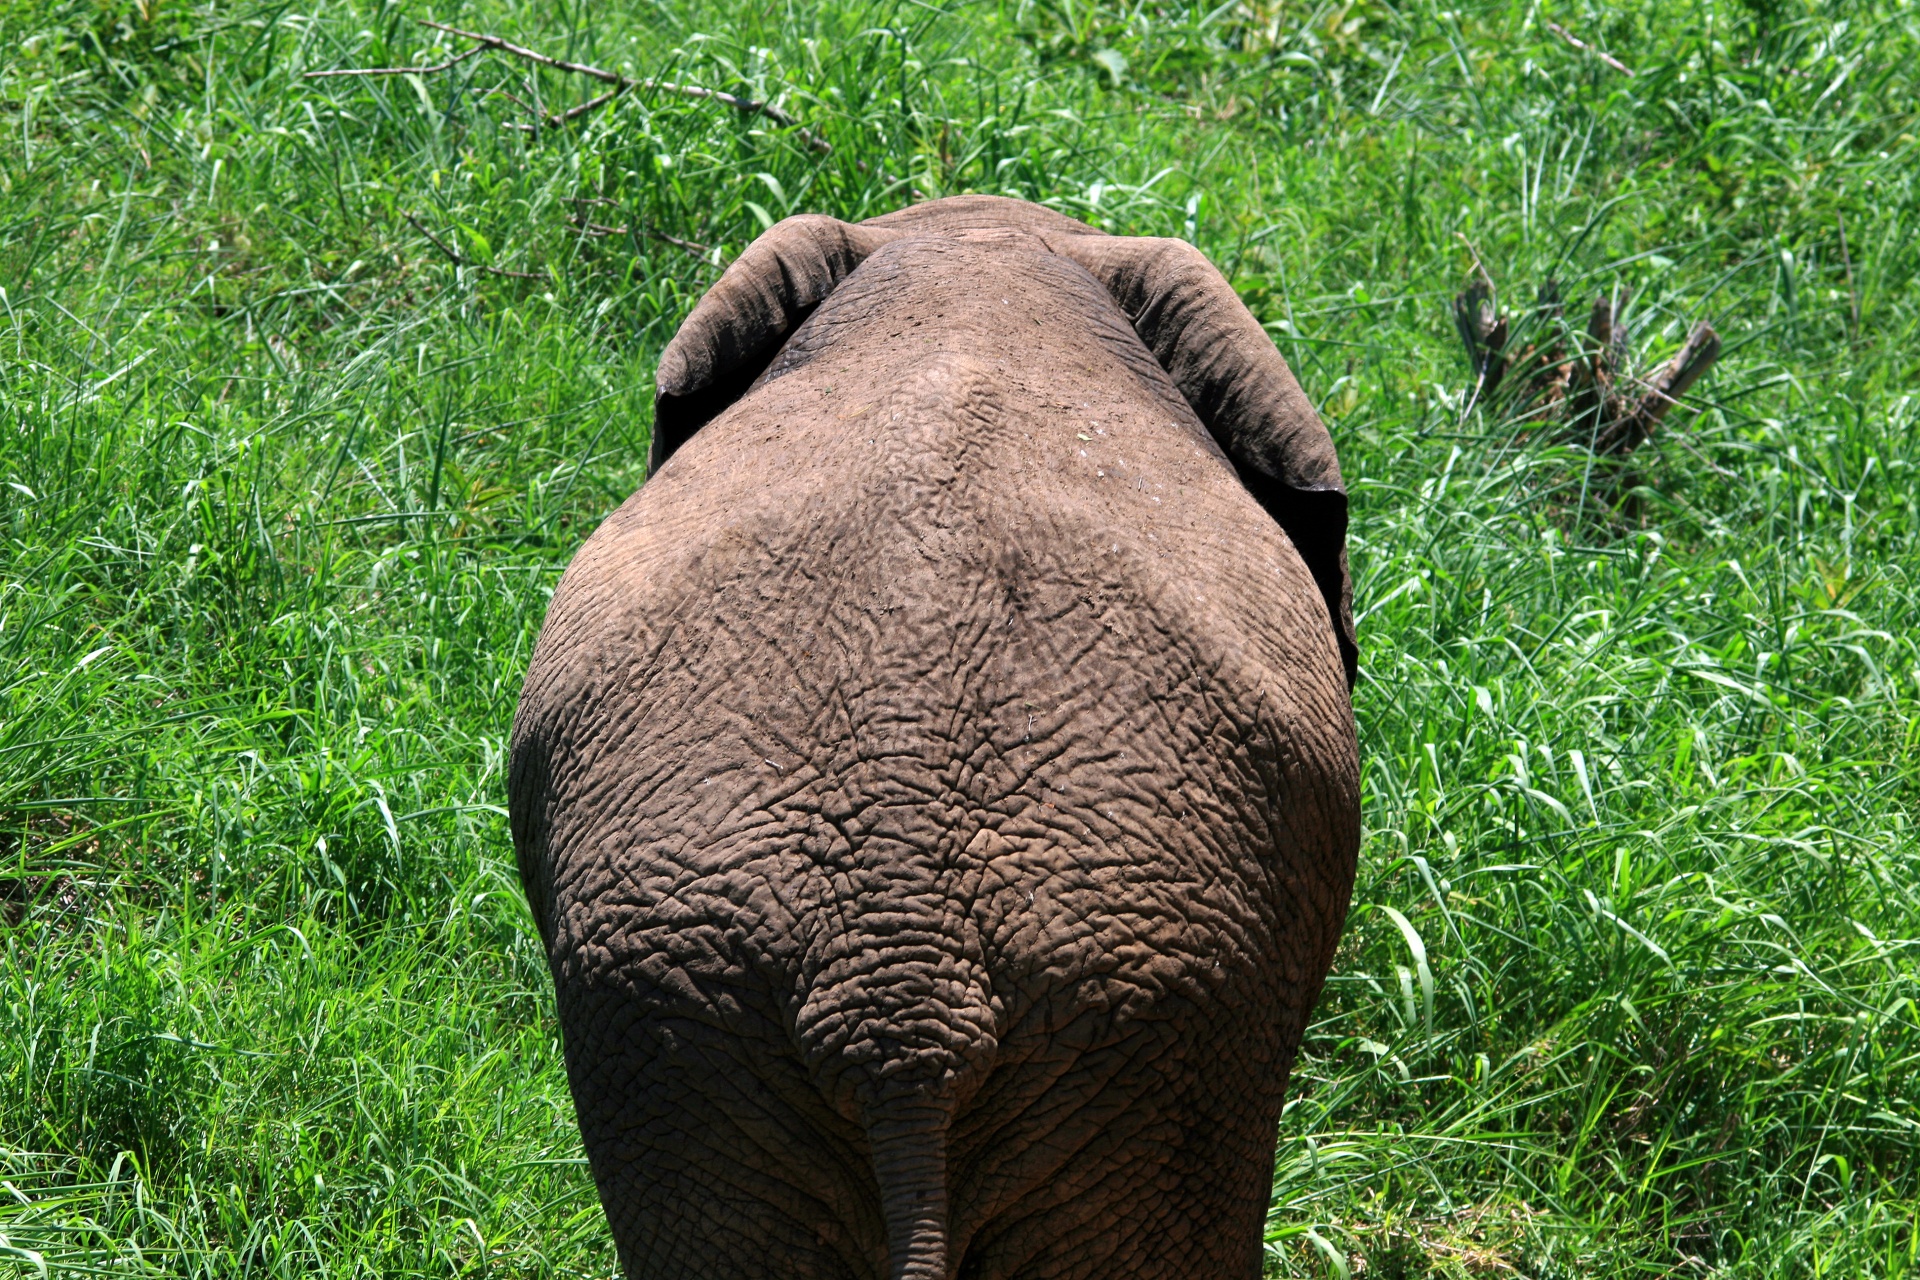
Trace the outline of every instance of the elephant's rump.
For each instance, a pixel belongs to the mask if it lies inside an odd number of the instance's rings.
[[[514,743],[515,840],[553,961],[570,1071],[587,1145],[629,1274],[885,1274],[886,1245],[867,1131],[900,1097],[944,1100],[950,1253],[961,1275],[1222,1274],[1251,1266],[1288,1062],[1340,928],[1357,837],[1357,767],[1343,675],[1315,583],[1292,548],[1111,316],[1041,350],[1030,336],[1082,282],[1065,268],[1030,264],[984,286],[1005,296],[1003,330],[915,346],[912,324],[864,310],[857,272],[811,321],[839,335],[712,421],[587,544],[556,594],[528,682]]]

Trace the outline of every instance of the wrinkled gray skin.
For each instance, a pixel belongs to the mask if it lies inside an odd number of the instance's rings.
[[[1112,238],[1018,202],[962,197],[857,226],[799,217],[769,231],[709,292],[661,361],[655,476],[592,535],[557,588],[523,693],[511,749],[511,808],[522,875],[549,952],[572,1090],[592,1167],[627,1275],[637,1277],[1254,1277],[1279,1113],[1294,1050],[1332,954],[1348,903],[1358,839],[1357,757],[1348,686],[1352,650],[1344,558],[1345,501],[1330,440],[1272,345],[1205,259],[1180,242]]]

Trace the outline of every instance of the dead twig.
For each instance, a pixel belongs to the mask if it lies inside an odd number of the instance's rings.
[[[1860,323],[1860,305],[1849,254],[1844,225],[1844,215],[1836,209],[1836,215],[1839,233],[1839,245],[1843,261],[1848,288],[1852,326],[1852,337],[1857,342],[1859,337]]]
[[[1499,399],[1516,420],[1557,424],[1564,440],[1584,445],[1596,456],[1625,457],[1649,439],[1672,408],[1719,358],[1721,341],[1709,323],[1696,324],[1679,351],[1649,378],[1628,373],[1629,348],[1623,319],[1624,297],[1598,296],[1592,304],[1584,342],[1569,358],[1566,354],[1559,289],[1551,280],[1542,287],[1529,329],[1540,335],[1516,354],[1508,352],[1509,318],[1499,313],[1491,280],[1479,269],[1452,303],[1454,320],[1476,377],[1472,403],[1492,402],[1505,373],[1524,371],[1519,387],[1510,387]]]
[[[687,240],[650,228],[643,228],[639,234],[679,248],[704,260],[712,252],[710,247],[693,241]],[[594,222],[569,214],[568,221],[591,236],[605,238],[632,234],[627,226],[611,226]],[[576,203],[591,204],[611,204],[611,201],[598,201],[580,200]]]
[[[624,90],[615,88],[557,114],[550,114],[546,120],[547,127],[554,127],[591,112],[611,101]]]
[[[1739,474],[1720,466],[1709,459],[1681,435],[1670,433],[1668,437],[1691,455],[1708,470],[1724,479],[1733,480],[1741,480]]]
[[[679,238],[664,232],[648,229],[644,234],[692,254],[704,260],[712,253],[711,248],[696,242]]]
[[[546,113],[537,108],[503,87],[497,87],[488,91],[485,96],[502,96],[538,120],[542,119]],[[516,121],[506,121],[503,126],[508,129],[521,132],[536,133],[539,126],[535,124],[528,124]]]
[[[1632,408],[1616,418],[1607,434],[1596,443],[1595,453],[1629,453],[1646,440],[1680,398],[1717,360],[1721,346],[1720,338],[1710,324],[1701,321],[1694,328],[1678,353],[1646,385],[1646,391]]]
[[[1547,22],[1545,25],[1547,29],[1577,50],[1591,54],[1613,69],[1631,78],[1636,75],[1632,70],[1610,54],[1577,38],[1557,23]]]
[[[1454,235],[1462,243],[1472,258],[1472,271],[1476,277],[1487,281],[1491,288],[1491,281],[1485,269],[1477,248],[1463,232],[1455,231]]]
[[[443,72],[483,52],[485,46],[477,46],[432,66],[333,69],[307,72],[302,78],[318,78],[366,76],[375,77],[411,74],[424,75]]]
[[[1454,301],[1453,312],[1457,330],[1467,351],[1475,375],[1475,389],[1470,405],[1493,395],[1508,368],[1504,350],[1509,330],[1507,318],[1498,314],[1495,292],[1491,282],[1480,273]]]
[[[475,43],[477,49],[489,49],[545,67],[587,77],[614,86],[611,91],[562,113],[541,113],[548,128],[575,119],[629,91],[653,91],[720,103],[743,114],[760,115],[783,127],[794,128],[808,146],[825,154],[833,149],[827,141],[799,124],[796,118],[774,104],[700,86],[650,78],[637,79],[588,64],[572,62],[550,56],[489,33],[471,31],[423,18],[419,24]],[[402,69],[371,69],[380,74],[400,74]],[[419,73],[424,69],[406,69]],[[312,75],[339,73],[308,73]]]
[[[549,282],[549,277],[542,273],[521,272],[474,262],[464,257],[443,241],[411,214],[403,214],[404,219],[436,247],[455,265],[476,268],[493,275],[508,278]]]

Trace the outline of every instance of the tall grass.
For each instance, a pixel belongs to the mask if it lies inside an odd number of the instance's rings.
[[[0,4],[0,1239],[0,1266],[21,1274],[607,1275],[614,1267],[566,1099],[540,952],[515,883],[502,814],[501,747],[545,596],[585,531],[643,479],[653,359],[696,295],[770,220],[806,209],[852,218],[967,189],[1035,198],[1116,231],[1188,236],[1227,270],[1324,408],[1354,491],[1367,837],[1355,909],[1282,1126],[1268,1247],[1274,1275],[1911,1275],[1920,1270],[1920,656],[1916,74],[1920,13],[1907,4],[1764,0],[1552,9],[1500,0],[1215,5],[834,0],[804,7],[651,3],[286,4],[7,0]],[[1551,277],[1575,301],[1624,292],[1637,356],[1661,358],[1702,318],[1727,337],[1722,363],[1629,465],[1600,463],[1474,401],[1445,305],[1478,260],[1513,304]],[[310,80],[310,69],[438,62],[454,46],[416,17],[496,31],[561,56],[775,100],[826,141],[706,102],[643,92],[531,135],[513,99],[566,108],[597,87],[490,57],[432,76]],[[1631,67],[1631,77],[1559,37],[1549,22]]]

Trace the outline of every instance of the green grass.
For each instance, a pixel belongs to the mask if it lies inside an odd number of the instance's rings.
[[[1920,12],[1909,3],[1689,2],[1600,9],[1491,0],[1200,5],[840,0],[782,7],[661,1],[282,4],[0,0],[0,1237],[6,1274],[606,1276],[615,1266],[572,1125],[540,950],[517,890],[503,814],[502,745],[545,598],[578,541],[643,478],[653,360],[694,297],[767,220],[808,209],[853,218],[968,189],[1036,198],[1117,231],[1189,236],[1223,265],[1325,409],[1354,492],[1367,834],[1353,916],[1282,1126],[1269,1240],[1274,1275],[1914,1276],[1920,1265],[1920,190]],[[1723,360],[1629,467],[1604,466],[1474,406],[1446,305],[1477,255],[1511,300],[1553,276],[1576,302],[1627,289],[1636,352],[1661,358],[1702,318],[1727,338]],[[640,94],[530,138],[503,90],[556,107],[585,101],[594,85],[489,57],[422,79],[302,79],[306,70],[438,60],[428,15],[518,38],[551,53],[775,99],[833,146],[704,101]],[[1558,39],[1549,20],[1620,58],[1631,78]]]

